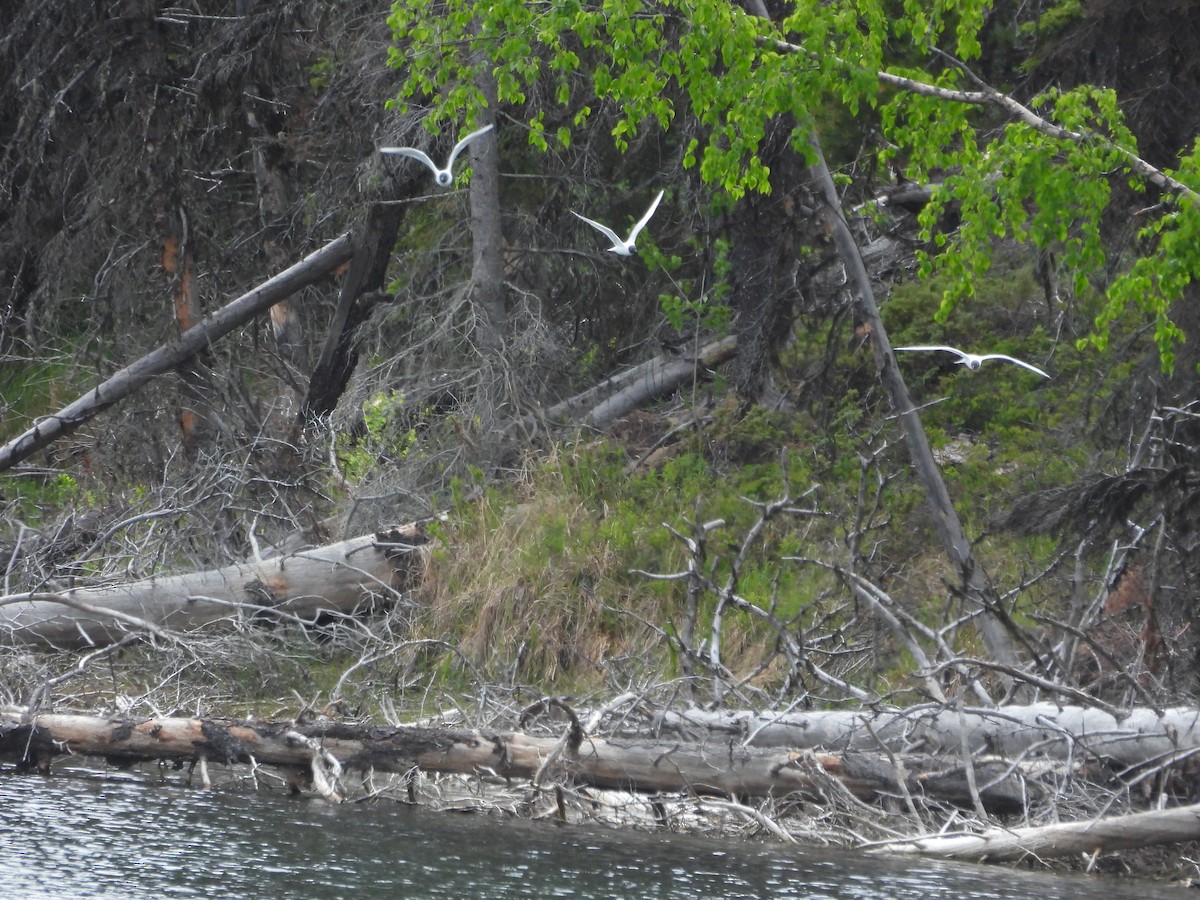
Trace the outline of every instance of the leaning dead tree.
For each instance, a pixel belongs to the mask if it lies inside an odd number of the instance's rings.
[[[153,578],[130,583],[0,596],[0,642],[67,649],[101,646],[115,642],[132,632],[185,632],[222,620],[250,617],[268,621],[282,617],[309,619],[330,612],[348,613],[392,600],[395,593],[409,587],[420,572],[427,540],[421,524],[411,524],[325,546],[294,551],[278,557],[200,572]]]
[[[1018,659],[1010,629],[1012,624],[998,602],[996,591],[976,558],[951,499],[926,437],[922,423],[898,369],[860,249],[846,222],[834,181],[826,165],[819,140],[814,132],[810,141],[815,161],[813,168],[824,202],[823,214],[856,295],[858,308],[870,331],[870,341],[879,374],[903,427],[914,470],[925,494],[939,538],[960,579],[967,599],[972,606],[984,613],[977,619],[977,627],[991,659],[1006,666],[1017,663]]]
[[[178,340],[162,346],[121,370],[58,412],[40,418],[35,425],[0,448],[0,471],[6,470],[57,439],[79,428],[99,413],[131,395],[153,378],[172,370],[193,355],[223,337],[237,327],[330,272],[352,257],[353,241],[349,234],[344,234],[319,250],[208,316],[181,334]]]

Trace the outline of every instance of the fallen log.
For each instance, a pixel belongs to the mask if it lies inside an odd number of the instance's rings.
[[[734,736],[756,747],[822,748],[829,751],[878,749],[881,744],[898,751],[917,751],[937,754],[958,752],[965,744],[974,752],[986,752],[1012,758],[1030,754],[1059,759],[1099,759],[1120,767],[1165,765],[1194,756],[1200,748],[1200,708],[1184,707],[1162,709],[1134,708],[1115,714],[1103,709],[1043,702],[990,709],[972,708],[962,709],[934,704],[898,710],[838,710],[805,712],[666,710],[657,715],[655,724],[669,733],[696,738],[717,735]]]
[[[1019,860],[1029,857],[1042,858],[1070,856],[1185,842],[1200,839],[1200,803],[1173,809],[1144,812],[1093,820],[1009,829],[997,828],[974,834],[935,835],[898,842],[888,842],[870,847],[874,851],[904,854],[915,854],[975,862],[995,862]]]
[[[708,369],[721,365],[737,354],[736,336],[728,336],[698,348],[695,355],[674,356],[669,354],[660,355],[606,379],[600,383],[544,410],[543,417],[549,422],[574,421],[598,429],[606,428],[623,415],[689,383]],[[533,424],[534,416],[519,421],[527,428]]]
[[[908,791],[912,795],[965,804],[968,790],[966,776],[956,761],[908,754],[898,766],[884,754],[843,753],[839,754],[751,749],[728,744],[618,740],[587,736],[576,727],[568,740],[512,732],[413,726],[385,726],[324,721],[308,724],[236,721],[211,718],[114,719],[70,714],[30,714],[25,708],[0,709],[0,758],[49,773],[53,758],[64,755],[102,757],[119,766],[168,759],[230,764],[253,763],[308,770],[317,747],[345,770],[406,773],[415,767],[428,772],[519,779],[557,777],[577,785],[648,793],[673,792],[726,797],[801,797],[826,799],[834,783],[864,801]],[[996,782],[979,793],[985,805],[999,812],[1013,812],[1025,796],[1042,793],[1036,782],[1027,782],[1006,763],[988,773],[983,762],[975,762],[976,779]]]
[[[407,588],[421,569],[427,540],[422,525],[415,523],[321,547],[299,550],[264,561],[234,565],[203,572],[151,578],[135,582],[0,597],[0,643],[74,649],[111,644],[135,630],[184,632],[220,621],[254,616],[268,621],[288,615],[310,621],[323,612],[348,613]]]

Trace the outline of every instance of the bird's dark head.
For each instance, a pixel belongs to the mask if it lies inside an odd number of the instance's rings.
[[[436,181],[439,186],[444,187],[449,187],[453,179],[451,173],[448,171],[441,171],[436,174]]]

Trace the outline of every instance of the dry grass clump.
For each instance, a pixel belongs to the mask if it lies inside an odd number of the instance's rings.
[[[506,680],[519,676],[547,684],[597,679],[609,658],[650,655],[660,643],[660,631],[648,622],[658,620],[657,602],[637,591],[635,581],[625,574],[618,551],[603,539],[597,515],[573,494],[542,491],[532,500],[506,509],[496,497],[480,498],[469,519],[458,519],[449,526],[427,581],[415,600],[420,611],[414,624],[417,633],[453,640],[486,677]]]

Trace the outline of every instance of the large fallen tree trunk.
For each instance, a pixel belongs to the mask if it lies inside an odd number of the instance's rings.
[[[871,849],[893,853],[918,854],[966,861],[991,862],[1068,856],[1184,842],[1200,839],[1200,804],[1172,809],[1144,812],[1093,820],[1009,829],[996,828],[975,834],[936,835],[898,842],[887,842]]]
[[[7,469],[58,438],[70,433],[110,406],[134,393],[154,377],[169,371],[221,338],[243,323],[331,271],[351,258],[353,247],[350,235],[344,234],[314,253],[213,313],[180,335],[178,340],[162,346],[116,373],[87,393],[56,413],[39,418],[37,424],[0,448],[0,471]]]
[[[961,804],[969,803],[968,775],[957,762],[917,754],[896,758],[880,754],[831,754],[738,748],[725,743],[656,742],[588,737],[576,721],[565,739],[498,731],[340,723],[298,724],[186,718],[123,720],[68,714],[29,715],[24,709],[0,710],[0,757],[48,772],[53,758],[64,754],[103,757],[119,765],[166,759],[265,764],[308,770],[317,752],[331,756],[343,770],[406,772],[415,767],[428,772],[521,779],[565,779],[573,784],[650,793],[669,792],[742,797],[826,797],[834,783],[865,801],[904,792]],[[974,776],[989,785],[978,793],[984,805],[999,812],[1013,812],[1040,789],[1036,782],[1026,782],[1010,765],[976,763]]]
[[[288,615],[310,620],[322,612],[349,612],[403,589],[421,566],[426,540],[422,526],[412,524],[326,546],[302,550],[256,563],[237,564],[209,571],[148,579],[130,583],[0,597],[0,642],[71,649],[114,643],[132,631],[187,631],[220,620],[254,616],[269,620]]]
[[[805,713],[687,710],[665,710],[655,718],[658,728],[693,739],[719,734],[737,737],[754,747],[822,748],[826,750],[876,750],[882,744],[893,750],[935,753],[959,753],[963,747],[1014,758],[1027,753],[1063,759],[1100,759],[1121,766],[1165,765],[1194,756],[1200,748],[1200,708],[1184,707],[1157,710],[1137,707],[1117,714],[1094,708],[1045,702],[994,709],[958,708],[932,704],[903,710],[814,711]]]

